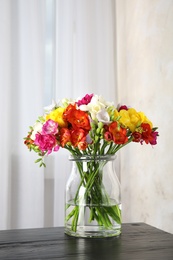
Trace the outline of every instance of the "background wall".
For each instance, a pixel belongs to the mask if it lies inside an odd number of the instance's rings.
[[[128,146],[121,153],[121,180],[122,184],[123,220],[125,222],[143,221],[154,226],[173,233],[173,154],[172,152],[173,142],[171,130],[173,126],[173,32],[173,0],[116,0],[117,30],[117,49],[118,89],[119,93],[118,100],[145,112],[154,124],[159,127],[159,133],[158,144],[154,147],[148,146],[142,147],[136,144]]]

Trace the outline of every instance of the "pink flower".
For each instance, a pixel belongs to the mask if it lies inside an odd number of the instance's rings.
[[[42,128],[42,135],[50,134],[54,135],[58,133],[58,123],[57,123],[54,121],[50,119],[46,121],[46,124],[45,122]]]
[[[34,142],[39,148],[42,152],[43,152],[47,151],[49,155],[52,151],[53,148],[55,152],[59,150],[59,146],[57,145],[57,141],[55,137],[56,136],[50,135],[52,134],[47,134],[43,135],[39,133],[37,135],[36,133],[36,138]]]
[[[88,105],[86,104],[90,103],[91,100],[93,96],[93,94],[86,94],[81,100],[77,100],[79,101],[75,103],[79,106],[82,105]]]

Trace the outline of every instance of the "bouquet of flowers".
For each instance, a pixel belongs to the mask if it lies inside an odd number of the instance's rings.
[[[116,107],[111,103],[107,102],[100,96],[91,94],[92,95],[87,94],[83,98],[76,101],[69,99],[64,99],[57,104],[54,102],[50,106],[45,108],[45,114],[37,119],[36,123],[31,127],[27,137],[25,139],[25,143],[31,152],[31,149],[38,154],[40,158],[35,162],[40,163],[40,166],[45,166],[43,159],[45,155],[58,151],[60,147],[65,148],[75,155],[96,155],[115,154],[120,149],[131,142],[137,142],[141,144],[145,143],[153,145],[157,144],[157,137],[158,135],[157,128],[153,126],[152,122],[147,118],[143,112],[137,112],[134,108],[130,108],[124,105]]]
[[[39,117],[33,126],[31,126],[27,136],[25,139],[25,144],[31,152],[31,150],[37,153],[39,157],[36,161],[41,166],[45,166],[44,157],[54,152],[56,152],[61,148],[67,149],[72,156],[92,156],[94,159],[96,156],[113,155],[119,150],[128,144],[134,142],[142,144],[144,143],[152,145],[156,145],[158,136],[157,127],[153,127],[152,123],[143,112],[137,112],[134,108],[123,105],[118,105],[116,108],[113,103],[105,101],[103,97],[92,94],[87,94],[83,97],[76,100],[64,99],[58,102],[59,103],[54,102],[48,107],[46,107],[44,115]],[[96,185],[96,179],[98,176],[98,169],[97,162],[94,162],[94,166],[90,172],[84,173],[79,162],[78,166],[81,176],[81,181],[77,191],[79,191],[82,186],[86,189],[85,196],[87,201],[98,200],[94,203],[99,205],[99,200],[98,196],[92,196],[92,191],[98,190],[98,181]],[[117,223],[121,221],[120,216],[120,209],[116,206],[107,209],[103,214],[99,214],[98,207],[93,210],[90,219],[95,219],[99,221],[100,225],[103,225],[107,227],[111,225],[109,221],[105,221],[105,216],[107,220],[111,216]],[[66,219],[73,218],[73,223],[72,228],[75,233],[77,227],[78,213],[78,197],[76,193],[75,203],[76,207],[71,211]],[[88,187],[90,187],[90,192],[88,192]],[[94,177],[87,178],[89,175]]]

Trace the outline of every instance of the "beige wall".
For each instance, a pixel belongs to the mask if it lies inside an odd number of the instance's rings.
[[[159,127],[159,133],[158,144],[153,147],[134,143],[128,146],[121,151],[121,178],[122,188],[123,222],[131,222],[142,221],[161,229],[173,233],[173,139],[172,135],[173,123],[173,0],[116,0],[117,30],[117,72],[118,94],[118,100],[146,113],[154,124]]]

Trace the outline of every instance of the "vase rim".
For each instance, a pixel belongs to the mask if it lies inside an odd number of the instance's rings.
[[[116,160],[114,159],[118,156],[115,155],[108,154],[104,155],[70,155],[69,158],[70,161],[84,161],[82,160],[92,161],[94,160],[101,161],[105,160],[108,161]]]

